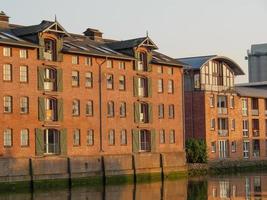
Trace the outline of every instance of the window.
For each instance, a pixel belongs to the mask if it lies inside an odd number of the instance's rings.
[[[113,61],[111,60],[107,60],[107,68],[113,68]]]
[[[125,117],[126,115],[126,102],[120,102],[120,117]]]
[[[91,100],[87,101],[86,106],[86,115],[89,116],[93,116],[93,102],[94,101]]]
[[[54,40],[49,39],[45,39],[44,42],[45,42],[45,46],[44,57],[45,60],[49,60],[51,61],[56,59],[56,41]]]
[[[107,83],[106,81],[107,86],[106,84],[107,88],[108,89],[113,89],[113,75],[111,74],[107,74],[106,79]]]
[[[87,145],[92,146],[94,145],[94,130],[92,129],[88,129],[87,134]]]
[[[20,113],[24,114],[28,113],[29,104],[28,97],[21,97],[20,100]]]
[[[13,143],[12,129],[7,128],[7,129],[4,130],[4,140],[3,138],[4,142],[3,140],[4,144],[4,147],[11,147]]]
[[[8,57],[12,56],[11,55],[11,48],[7,47],[4,47],[3,50],[3,56]]]
[[[119,90],[125,90],[125,76],[119,76]]]
[[[213,94],[211,97],[210,95],[210,107],[214,107],[215,105],[215,99]]]
[[[174,105],[172,104],[170,105],[169,106],[169,118],[172,119],[174,118],[175,113],[174,109]]]
[[[73,135],[73,145],[76,146],[80,146],[80,129],[75,129]]]
[[[163,67],[162,66],[158,66],[157,69],[158,74],[163,74]]]
[[[20,66],[20,82],[28,82],[28,67],[26,66]]]
[[[211,130],[215,130],[215,119],[213,117],[210,122],[210,126]]]
[[[248,114],[248,100],[246,99],[242,99],[242,114],[243,116],[247,116]]]
[[[163,93],[163,79],[158,79],[158,93]]]
[[[127,145],[127,132],[124,128],[122,131],[121,129],[120,139],[121,145]]]
[[[79,64],[79,57],[77,56],[72,56],[72,64]]]
[[[28,53],[26,49],[20,49],[20,58],[24,59],[28,58]]]
[[[159,119],[163,119],[164,117],[164,104],[159,104],[158,107],[158,117]]]
[[[216,142],[211,142],[211,152],[214,153],[216,152]]]
[[[234,108],[235,106],[234,96],[230,96],[230,108]]]
[[[107,116],[110,117],[114,117],[114,102],[113,101],[109,101],[107,104]]]
[[[57,86],[57,78],[56,69],[52,68],[45,68],[44,83],[44,90],[51,91],[55,90]]]
[[[173,68],[171,67],[169,67],[167,73],[169,74],[167,75],[172,75],[173,73]]]
[[[119,69],[120,69],[124,70],[125,68],[125,62],[121,61],[119,63]]]
[[[3,67],[3,80],[6,81],[11,81],[12,79],[12,66],[9,64],[4,64]]]
[[[227,96],[218,96],[217,104],[218,110],[218,114],[227,114]]]
[[[148,115],[150,114],[149,112],[150,108],[151,108],[149,104],[145,103],[141,102],[143,103],[138,104],[138,108],[137,112],[139,113],[139,117],[138,122],[144,123],[148,123],[150,119],[150,117],[153,117]]]
[[[246,141],[243,141],[243,157],[245,158],[249,158],[249,154],[250,144],[248,140],[244,140]]]
[[[90,57],[85,57],[85,65],[92,66],[92,58]]]
[[[233,153],[236,152],[236,141],[232,141],[231,144],[231,150]]]
[[[94,87],[93,86],[93,77],[92,72],[86,72],[85,75],[85,87],[90,88]]]
[[[27,129],[22,129],[21,132],[21,145],[22,147],[29,146],[29,130]]]
[[[247,120],[243,120],[243,137],[248,137],[249,135],[249,121]]]
[[[78,100],[73,100],[72,105],[72,115],[75,116],[79,116],[80,114],[80,101]]]
[[[174,90],[173,80],[168,80],[168,93],[171,94],[175,91]]]
[[[12,111],[12,97],[10,96],[4,96],[4,113],[11,113]]]
[[[115,145],[115,131],[116,130],[113,129],[109,130],[108,137],[108,141],[109,145]]]
[[[138,64],[137,69],[140,71],[147,71],[147,63],[148,65],[147,60],[147,54],[144,52],[139,52],[138,55]]]
[[[174,144],[175,142],[175,138],[176,140],[175,135],[175,130],[170,130],[170,144]]]
[[[235,123],[235,119],[232,119],[231,124],[232,124],[231,129],[232,130],[234,131],[235,129],[235,125],[236,127]]]
[[[149,88],[150,86],[151,88],[151,83],[149,86],[149,79],[144,77],[135,77],[134,79],[135,83],[134,86],[134,90],[136,95],[142,97],[146,97],[148,96]]]
[[[160,144],[165,144],[165,129],[164,131],[163,129],[159,131]]]
[[[218,130],[219,136],[227,136],[228,134],[228,119],[226,118],[218,118]]]
[[[259,157],[260,155],[260,140],[259,139],[256,139],[252,140],[253,155],[253,157]]]
[[[60,152],[60,132],[58,130],[54,129],[45,129],[44,132],[44,154],[59,154]]]
[[[258,99],[256,98],[252,98],[251,100],[252,104],[251,102],[252,110],[258,110],[259,108]]]
[[[200,75],[198,74],[194,74],[194,87],[195,89],[199,89],[200,87]]]
[[[77,71],[72,71],[72,86],[76,86],[75,87],[79,86],[79,72]]]
[[[258,137],[259,135],[259,119],[252,119],[252,125],[253,137]]]

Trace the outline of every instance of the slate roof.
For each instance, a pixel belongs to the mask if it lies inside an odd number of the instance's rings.
[[[186,65],[186,64],[176,60],[176,59],[170,57],[156,51],[152,51],[153,59],[152,58],[152,63],[159,64],[173,65],[180,66],[182,67]]]
[[[232,60],[226,57],[215,55],[209,55],[208,56],[186,57],[188,58],[177,58],[177,60],[182,62],[188,65],[186,66],[188,67],[197,70],[199,70],[204,64],[210,60],[215,60],[222,61],[229,65],[230,68],[234,71],[235,75],[243,75],[245,74],[239,65]]]
[[[258,82],[244,83],[236,84],[236,86],[241,86],[250,87],[263,86],[267,86],[267,81],[261,81],[263,82]]]
[[[108,46],[113,49],[116,50],[129,49],[137,46],[141,43],[147,38],[145,37],[140,37],[142,38],[138,38],[127,40],[121,41],[117,41],[109,43],[107,43]]]
[[[263,89],[260,89],[248,87],[235,86],[235,91],[236,91],[238,95],[245,97],[250,97],[263,98],[267,98],[267,91]]]

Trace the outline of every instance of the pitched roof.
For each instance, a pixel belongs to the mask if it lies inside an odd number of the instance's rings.
[[[170,57],[156,51],[152,51],[152,63],[159,64],[173,65],[182,67],[186,65],[185,64],[181,62],[176,60],[176,59]]]
[[[211,60],[223,61],[224,62],[234,71],[235,75],[243,75],[245,74],[239,65],[229,58],[223,56],[213,55],[210,55],[206,56],[202,56],[183,58],[176,59],[188,65],[187,67],[198,70],[206,63]]]
[[[235,86],[235,91],[236,91],[238,95],[245,97],[250,97],[263,98],[267,98],[267,91],[263,89],[254,88],[248,87]]]

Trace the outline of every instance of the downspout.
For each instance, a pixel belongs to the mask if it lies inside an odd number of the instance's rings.
[[[184,87],[184,69],[182,69],[182,81],[181,79],[182,85],[182,115],[183,121],[182,119],[183,127],[183,149],[185,152],[185,133],[186,135],[185,130],[185,105],[184,96],[185,98],[184,94],[184,90],[185,92]]]
[[[96,57],[96,62],[98,65],[98,70],[99,76],[98,76],[99,92],[99,129],[100,145],[100,150],[98,151],[102,152],[104,151],[103,148],[103,141],[102,124],[102,71],[101,69],[103,64],[107,61],[107,57],[105,57],[104,61],[103,61],[99,63],[97,58]]]

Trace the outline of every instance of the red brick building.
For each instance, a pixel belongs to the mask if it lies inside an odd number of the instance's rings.
[[[229,58],[213,55],[211,56],[205,56],[179,59],[179,61],[186,63],[189,66],[185,68],[185,132],[186,138],[199,138],[204,139],[207,145],[208,158],[210,161],[223,160],[241,160],[266,159],[267,153],[267,94],[266,90],[255,87],[241,86],[236,86],[234,82],[236,76],[244,74],[239,65]]]
[[[137,38],[132,40],[118,41],[104,39],[100,31],[88,28],[83,35],[69,33],[56,21],[43,21],[39,24],[30,26],[15,25],[9,23],[9,18],[2,12],[0,16],[0,87],[2,104],[0,111],[0,157],[29,157],[53,155],[63,155],[74,156],[112,154],[126,154],[148,152],[184,152],[183,121],[183,70],[180,62],[158,52],[156,44],[148,37]]]

